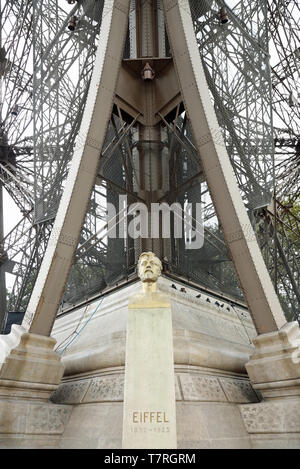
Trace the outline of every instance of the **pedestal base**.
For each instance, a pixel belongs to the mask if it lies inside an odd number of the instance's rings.
[[[10,334],[0,336],[0,397],[47,400],[60,383],[63,374],[64,368],[57,353],[53,351],[56,340],[52,338],[29,333],[21,326],[13,325]]]
[[[246,428],[251,437],[253,448],[300,448],[300,365],[299,360],[300,330],[297,322],[287,324],[277,332],[262,335],[254,339],[255,351],[246,366],[253,388],[261,392],[264,400],[258,404],[241,405],[240,408]]]
[[[54,404],[48,401],[50,396],[60,383],[64,371],[64,367],[60,360],[60,356],[53,350],[56,340],[52,338],[29,333],[21,326],[13,325],[10,334],[0,336],[0,448],[56,448],[71,413],[72,406]]]
[[[260,391],[264,399],[281,398],[296,396],[300,396],[300,330],[297,322],[286,323],[278,332],[263,334],[254,339],[255,352],[251,355],[250,360],[246,365],[247,372],[254,388]]]
[[[16,400],[0,399],[0,448],[31,448],[36,449],[57,448],[62,434],[69,419],[72,410],[72,406],[64,405],[58,405],[51,403],[40,403],[28,400]]]
[[[300,398],[291,399],[281,399],[255,404],[241,405],[240,408],[246,429],[250,435],[253,448],[271,448],[275,449],[284,448],[300,448]]]

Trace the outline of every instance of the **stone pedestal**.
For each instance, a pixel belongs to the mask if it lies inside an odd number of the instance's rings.
[[[0,397],[26,399],[48,400],[50,396],[60,383],[63,374],[64,368],[57,353],[53,351],[56,340],[52,338],[29,333],[21,326],[17,325],[13,325],[10,334],[0,336]]]
[[[172,320],[170,299],[156,292],[148,295],[137,296],[129,304],[127,330],[123,421],[123,448],[177,448],[176,424],[175,385],[173,347]]]
[[[70,406],[54,404],[48,401],[50,396],[60,383],[64,369],[58,354],[53,351],[56,340],[52,338],[29,333],[21,326],[13,325],[10,335],[0,335],[0,448],[57,448],[58,441],[64,430],[64,426],[70,416],[71,410]]]
[[[39,402],[35,400],[25,399],[0,399],[0,448],[4,449],[13,448],[19,449],[23,448],[30,449],[37,449],[58,448],[60,439],[64,431],[71,414],[72,406],[66,405],[59,405],[48,402]]]
[[[289,447],[300,448],[300,330],[297,322],[288,323],[277,332],[260,335],[253,342],[255,346],[255,351],[246,366],[253,388],[260,392],[264,399],[260,404],[240,405],[241,411],[247,431],[250,433],[253,447],[258,448],[285,448]]]

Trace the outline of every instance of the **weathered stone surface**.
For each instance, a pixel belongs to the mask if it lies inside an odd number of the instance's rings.
[[[254,388],[259,390],[265,399],[293,396],[300,396],[300,331],[298,322],[288,323],[277,332],[259,335],[254,341],[255,350],[246,366],[251,381]]]
[[[175,387],[171,309],[169,307],[137,308],[131,305],[128,314],[124,401],[123,440],[122,448],[156,448],[175,449],[177,445],[175,395]]]
[[[221,377],[219,376],[206,375],[198,372],[189,372],[185,373],[180,373],[178,377],[180,380],[184,401],[202,401],[225,402],[239,403],[258,402],[258,398],[249,381],[245,379]]]
[[[63,374],[64,368],[60,360],[60,356],[53,350],[56,340],[52,338],[29,333],[21,326],[13,324],[10,335],[0,335],[0,396],[12,398],[18,397],[43,400],[47,400],[59,384]]]
[[[178,448],[251,448],[250,439],[245,427],[238,408],[233,404],[225,403],[197,402],[177,402]]]
[[[87,393],[84,398],[83,402],[94,402],[117,401],[123,401],[124,395],[124,375],[120,375],[112,376],[104,376],[93,378],[90,385]]]
[[[118,402],[107,403],[93,403],[75,406],[73,410],[60,443],[60,448],[80,448],[93,449],[122,448],[122,430],[123,404]]]
[[[219,382],[217,378],[213,376],[202,376],[198,374],[191,374],[183,373],[179,375],[179,377],[183,393],[184,400],[189,401],[207,401],[222,402],[227,401],[226,397]]]
[[[9,435],[1,436],[0,434],[0,448],[3,449],[59,449],[60,435]]]
[[[300,449],[300,440],[299,433],[297,434],[290,433],[286,434],[276,434],[265,434],[251,435],[251,444],[253,449]]]
[[[26,429],[25,433],[30,434],[39,434],[37,435],[45,434],[49,435],[54,434],[62,434],[64,430],[65,425],[69,418],[71,413],[71,408],[68,406],[60,406],[53,404],[45,404],[40,406],[36,405],[30,405],[26,423]]]
[[[300,362],[299,357],[300,331],[298,323],[293,322],[286,325],[276,332],[261,335],[254,341],[255,351],[246,365],[253,387],[261,392],[264,399],[260,404],[241,405],[240,409],[247,431],[251,434],[254,447],[264,447],[269,448],[290,447],[286,444],[290,434],[294,434],[292,447],[300,447]],[[271,436],[276,433],[276,437]]]
[[[72,406],[59,405],[48,403],[40,403],[31,401],[11,400],[0,399],[0,434],[26,435],[30,435],[34,434],[39,435],[61,435],[70,416],[72,410]]]
[[[224,378],[219,378],[219,381],[229,402],[238,403],[247,403],[258,402],[258,398],[252,387],[250,382],[247,380],[236,379]]]
[[[0,434],[21,434],[25,433],[26,429],[26,423],[28,415],[29,407],[27,403],[23,403],[13,401],[11,402],[4,400],[0,400]]]
[[[86,380],[74,381],[67,383],[62,383],[57,389],[51,396],[51,401],[55,403],[66,404],[77,404],[82,402],[84,396],[90,384],[90,379]]]
[[[196,298],[197,290],[185,287],[186,293],[171,288],[173,282],[165,278],[158,278],[158,287],[165,294],[169,294],[171,298],[171,304],[174,340],[174,360],[176,364],[218,369],[236,373],[245,373],[245,364],[253,350],[248,338],[255,337],[256,333],[248,312],[243,309],[243,317],[241,322],[241,310],[236,306],[235,310],[225,303],[223,308],[215,307],[213,297],[211,303],[205,302],[208,295],[204,295],[200,298]],[[115,292],[105,297],[99,308],[81,334],[70,345],[63,354],[62,360],[65,366],[65,376],[72,376],[84,373],[98,372],[107,368],[125,366],[125,345],[128,309],[128,298],[138,292],[141,284],[137,282]],[[83,306],[66,315],[57,318],[53,330],[53,335],[57,340],[58,344],[63,343],[74,331],[82,315],[86,321],[93,314],[100,300],[96,300],[87,307]]]
[[[300,432],[300,399],[286,399],[286,400],[270,402],[265,402],[253,405],[241,405],[240,407],[246,428],[249,433],[287,433],[294,432],[292,433]]]

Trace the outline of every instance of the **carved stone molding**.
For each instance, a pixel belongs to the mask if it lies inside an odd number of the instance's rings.
[[[124,389],[124,375],[118,375],[114,376],[107,376],[97,377],[92,379],[88,390],[84,398],[83,402],[94,402],[117,401],[123,401]]]
[[[57,405],[50,403],[38,403],[13,400],[0,400],[0,412],[1,416],[0,423],[0,434],[45,435],[61,435],[71,414],[72,408],[71,406]]]
[[[53,393],[51,397],[51,401],[55,403],[73,404],[77,404],[81,402],[90,384],[90,380],[82,380],[80,381],[76,381],[68,383],[64,383],[59,386],[57,390]]]
[[[175,374],[175,385],[176,401],[201,401],[216,402],[243,403],[253,403],[258,402],[258,398],[249,381],[244,378],[236,378],[207,374],[195,371],[186,373],[181,371]],[[51,401],[55,403],[64,404],[76,404],[92,402],[106,402],[123,401],[124,385],[124,376],[122,372],[118,374],[107,374],[63,382],[51,396]]]
[[[236,403],[245,403],[250,402],[248,403],[258,402],[258,398],[249,381],[247,380],[236,379],[224,378],[219,378],[220,383],[229,402]]]
[[[181,374],[180,379],[184,400],[199,401],[209,401],[222,402],[226,401],[226,397],[223,391],[217,378],[212,376],[205,376],[190,374]]]
[[[300,433],[300,399],[292,399],[275,402],[266,402],[254,405],[241,405],[240,408],[241,412],[246,428],[249,433]]]

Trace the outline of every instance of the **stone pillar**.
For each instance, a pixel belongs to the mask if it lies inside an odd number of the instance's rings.
[[[169,297],[156,290],[156,283],[162,267],[160,260],[151,252],[141,254],[139,261],[139,275],[143,283],[143,291],[129,299],[126,345],[123,428],[123,448],[136,449],[173,449],[177,447],[174,363],[173,350],[173,339],[171,305]]]
[[[0,448],[52,448],[57,447],[59,439],[69,418],[71,411],[71,407],[66,405],[57,405],[49,402],[49,397],[60,383],[64,369],[58,354],[53,351],[56,339],[27,332],[23,327],[13,324],[10,335],[0,335]]]
[[[13,324],[10,335],[0,335],[0,399],[7,398],[16,398],[40,401],[47,401],[52,393],[59,385],[63,374],[64,368],[59,356],[53,349],[57,341],[50,337],[29,333],[21,326]]]
[[[262,394],[262,402],[258,404],[241,405],[240,408],[247,430],[251,436],[253,447],[258,448],[300,448],[300,330],[297,321],[285,325],[277,332],[263,334],[254,339],[255,351],[246,366],[253,388]]]
[[[161,296],[146,304],[133,303],[129,306],[127,330],[125,381],[123,435],[123,448],[176,448],[175,378],[174,373],[173,345],[171,309],[170,303],[162,300]]]

